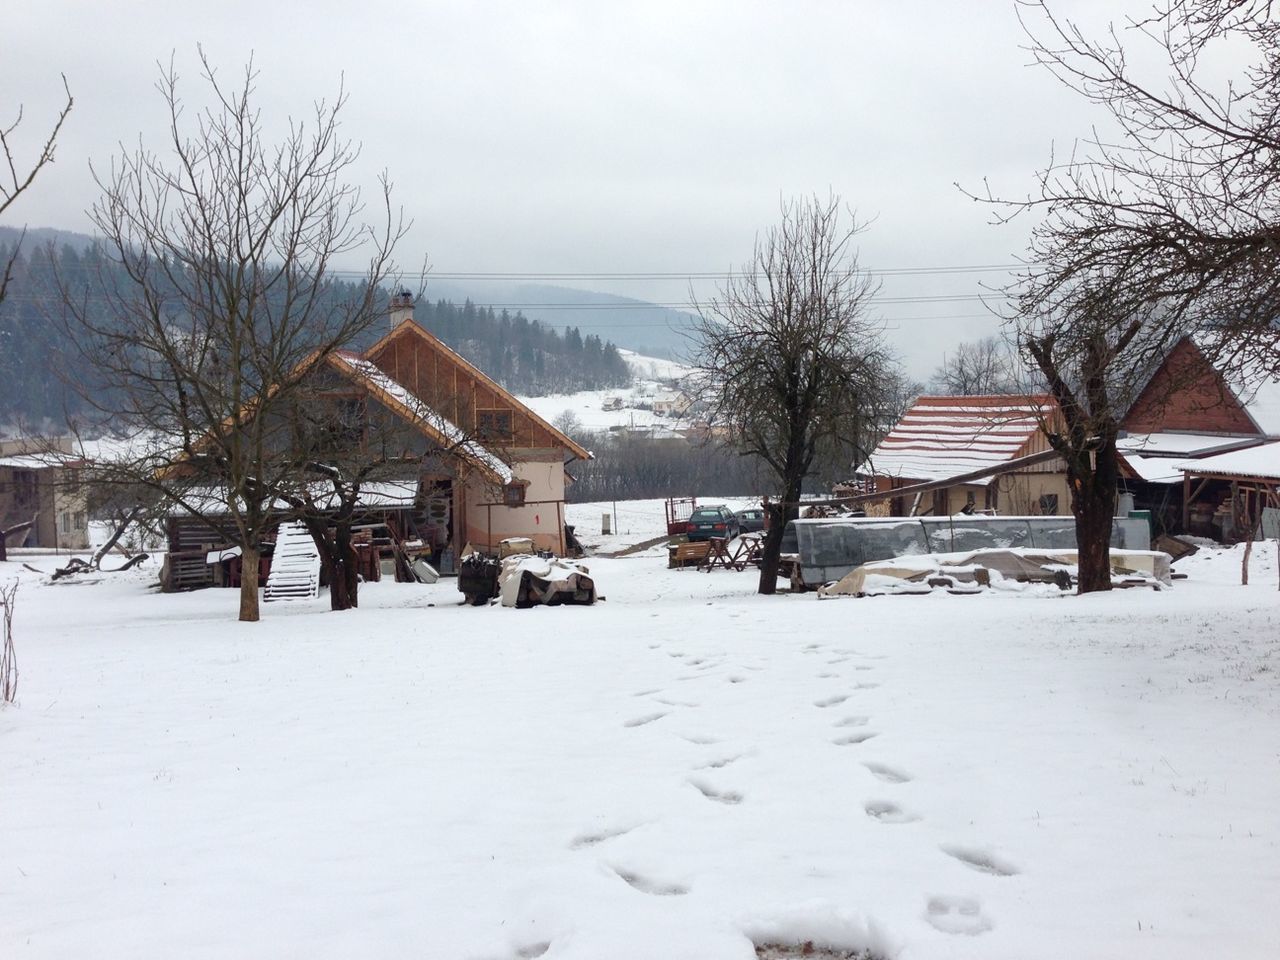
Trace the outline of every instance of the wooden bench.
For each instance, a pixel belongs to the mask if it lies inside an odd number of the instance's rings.
[[[704,562],[710,551],[710,542],[703,541],[701,542],[686,542],[669,547],[669,556],[668,567],[679,569],[689,566],[698,566]]]

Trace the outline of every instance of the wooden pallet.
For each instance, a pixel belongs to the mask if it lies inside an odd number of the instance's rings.
[[[281,600],[308,599],[319,596],[320,558],[313,539],[301,523],[294,522],[280,525],[264,594],[264,601],[268,602]]]

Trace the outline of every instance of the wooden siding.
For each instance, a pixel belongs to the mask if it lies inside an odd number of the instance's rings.
[[[586,451],[569,442],[520,402],[446,346],[412,324],[404,324],[365,355],[383,371],[430,406],[438,410],[468,433],[475,433],[479,411],[512,410],[512,436],[494,443],[495,449],[505,451],[568,451],[578,458],[589,456]],[[531,459],[526,454],[518,459]]]
[[[1132,406],[1122,425],[1129,433],[1187,432],[1258,435],[1259,431],[1223,378],[1190,340],[1183,340],[1170,354],[1157,370]]]

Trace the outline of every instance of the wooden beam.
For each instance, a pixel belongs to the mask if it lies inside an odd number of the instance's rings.
[[[1015,459],[993,466],[943,479],[896,487],[890,491],[856,495],[851,497],[800,501],[799,506],[846,506],[899,497],[913,496],[939,489],[967,484],[978,480],[1016,472],[1024,468],[1059,458],[1059,454],[1053,450],[1048,450]]]

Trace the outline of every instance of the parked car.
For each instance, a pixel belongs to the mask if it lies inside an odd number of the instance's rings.
[[[740,532],[745,533],[763,531],[765,526],[765,515],[762,508],[749,508],[737,511],[736,516],[739,523]]]
[[[712,538],[734,539],[740,532],[739,522],[735,514],[725,505],[700,506],[693,510],[688,521],[687,537],[690,541],[705,540]]]

